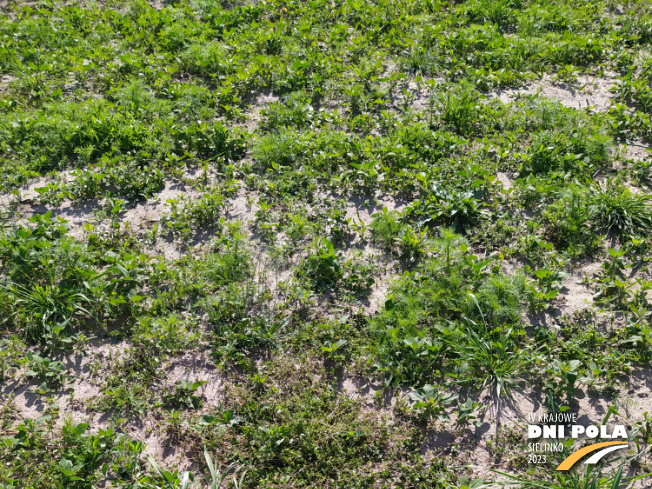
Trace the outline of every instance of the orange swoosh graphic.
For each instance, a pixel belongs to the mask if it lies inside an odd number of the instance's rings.
[[[619,442],[606,442],[594,444],[583,448],[575,452],[568,457],[558,466],[556,470],[568,470],[580,459],[587,454],[595,451],[605,447],[616,445],[625,445],[629,443],[627,442],[617,441]]]

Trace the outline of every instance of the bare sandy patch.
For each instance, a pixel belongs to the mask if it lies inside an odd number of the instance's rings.
[[[591,278],[601,267],[601,262],[589,262],[584,264],[564,278],[558,297],[562,302],[558,308],[564,314],[571,314],[577,311],[592,307],[594,292],[586,286],[583,282],[586,277]]]
[[[513,186],[512,181],[509,176],[506,173],[502,172],[497,172],[496,175],[496,180],[500,183],[501,183],[505,190],[509,190],[514,187]]]
[[[17,77],[7,74],[5,74],[0,76],[0,93],[7,91],[10,87],[11,83],[18,79],[17,78]]]
[[[241,188],[235,198],[229,200],[226,213],[226,217],[230,220],[239,220],[248,225],[255,220],[258,207],[255,203],[257,199],[257,195],[254,193]]]
[[[27,419],[35,419],[44,415],[49,405],[54,404],[58,405],[58,417],[55,424],[61,426],[67,416],[76,422],[88,422],[96,417],[86,409],[86,403],[101,393],[100,389],[93,376],[93,364],[100,364],[120,356],[125,347],[126,342],[112,343],[93,341],[86,345],[85,355],[70,353],[59,359],[67,369],[67,374],[73,377],[73,381],[65,384],[62,389],[44,395],[35,393],[35,389],[41,382],[25,378],[22,371],[17,372],[10,381],[0,382],[0,393],[6,396],[13,396],[17,412],[16,422],[20,423]],[[52,403],[48,403],[48,397],[52,398]],[[99,427],[106,428],[105,423]]]
[[[225,381],[223,376],[211,360],[207,351],[203,351],[198,354],[194,352],[185,354],[172,360],[170,364],[165,370],[165,374],[166,388],[171,388],[180,381],[193,382],[207,382],[197,390],[197,394],[204,399],[204,410],[209,410],[215,407],[216,403],[222,399]]]
[[[168,210],[169,206],[168,201],[183,198],[191,200],[198,197],[202,194],[197,190],[185,184],[170,179],[166,179],[164,188],[154,197],[129,209],[121,215],[119,220],[122,222],[129,222],[133,228],[138,229],[149,228],[152,224],[160,221],[164,213]]]
[[[380,195],[375,198],[368,196],[351,196],[347,198],[346,207],[346,218],[354,221],[358,220],[368,226],[374,219],[374,214],[381,212],[385,207],[390,211],[400,212],[408,205],[407,201],[402,200],[386,195]],[[341,196],[332,196],[336,199],[341,199]]]
[[[376,277],[371,293],[364,303],[365,305],[365,312],[370,315],[374,315],[384,308],[384,305],[393,281],[398,275],[390,272],[387,272]]]
[[[262,111],[267,107],[272,104],[279,101],[280,97],[276,95],[271,91],[264,91],[264,92],[257,94],[251,101],[250,109],[247,114],[247,119],[244,125],[248,132],[253,132],[258,128],[263,117]]]
[[[491,98],[497,98],[506,104],[523,95],[536,95],[556,100],[565,106],[577,109],[584,109],[589,108],[596,112],[604,112],[610,107],[613,94],[609,89],[617,82],[615,77],[600,78],[583,75],[578,76],[578,82],[573,85],[555,82],[550,75],[544,75],[541,79],[526,84],[522,87],[517,89],[508,89],[492,91],[487,96]]]
[[[652,150],[648,149],[642,145],[628,144],[630,145],[621,145],[621,153],[623,158],[625,159],[637,161],[643,161],[649,159],[652,155]]]

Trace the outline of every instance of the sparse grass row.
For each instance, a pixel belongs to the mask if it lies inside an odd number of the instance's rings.
[[[7,250],[4,256],[6,325],[51,354],[80,342],[94,325],[111,325],[109,319],[119,313],[124,323],[116,333],[129,335],[135,342],[141,324],[160,324],[149,314],[206,313],[212,331],[209,339],[217,360],[249,363],[245,354],[257,351],[273,351],[302,336],[300,310],[287,309],[301,289],[289,292],[276,307],[270,304],[272,297],[262,277],[256,278],[251,253],[241,232],[233,225],[202,260],[186,258],[175,266],[148,264],[145,256],[100,257],[67,237],[63,226],[45,218],[37,219],[35,228],[23,227],[6,235]],[[368,344],[359,338],[351,345],[359,351],[369,350],[378,358],[369,365],[392,381],[414,385],[439,380],[460,360],[465,369],[453,368],[462,383],[468,378],[482,379],[485,374],[490,383],[497,382],[493,368],[519,356],[516,352],[539,348],[525,340],[520,311],[555,298],[555,284],[546,280],[547,275],[536,273],[537,282],[528,283],[524,276],[503,277],[495,258],[483,259],[470,254],[467,240],[445,229],[438,238],[424,241],[419,255],[411,254],[414,271],[405,274],[389,297],[381,314],[370,323],[372,333]],[[353,293],[353,298],[363,296],[373,282],[373,271],[357,259],[345,261],[327,238],[316,239],[315,247],[298,268],[297,278],[315,292]],[[373,232],[391,248],[398,242],[405,253],[405,233],[411,231],[409,225],[396,220],[393,213],[384,212],[374,221]],[[610,279],[624,280],[615,265],[605,269],[604,279],[597,286],[606,298],[615,297],[620,301],[632,294],[625,287],[616,294]],[[477,361],[496,363],[475,365],[458,356],[465,337],[472,352],[478,349],[474,342],[486,341],[489,357]],[[641,342],[641,354],[632,358],[637,362],[647,362],[647,342]],[[140,376],[145,365],[136,360],[138,379],[133,385],[146,386]],[[116,389],[126,389],[123,365]],[[635,297],[643,308],[648,302],[643,294]],[[482,375],[478,369],[465,374],[466,368],[487,369]],[[500,343],[493,344],[495,334],[502,338]],[[614,263],[620,263],[618,255],[614,255]],[[411,364],[409,352],[416,356]],[[116,396],[116,400],[130,397]]]
[[[409,48],[412,35],[436,51],[436,69],[454,74],[450,81],[468,80],[481,91],[494,84],[511,83],[508,78],[560,66],[583,66],[601,61],[612,50],[627,48],[637,37],[621,29],[618,34],[604,41],[595,30],[611,28],[609,17],[598,15],[606,6],[588,4],[568,15],[560,6],[548,21],[532,22],[542,8],[508,3],[490,8],[489,3],[479,2],[436,8],[426,2],[383,3],[373,6],[346,4],[332,13],[316,4],[289,3],[280,15],[271,5],[241,6],[226,10],[206,3],[182,3],[156,11],[142,2],[128,2],[124,16],[111,9],[43,7],[35,18],[20,9],[3,21],[2,30],[7,43],[1,59],[3,70],[17,78],[3,101],[6,131],[2,138],[5,187],[13,187],[40,173],[91,164],[114,153],[143,169],[143,162],[154,160],[172,165],[188,154],[200,160],[241,155],[237,141],[215,119],[224,115],[238,118],[253,94],[265,88],[287,94],[291,108],[269,107],[267,127],[280,126],[304,127],[312,118],[313,105],[326,97],[344,102],[353,116],[350,127],[366,129],[368,114],[383,114],[382,105],[403,85],[401,73],[386,73],[385,58]],[[474,114],[467,105],[477,103],[468,91],[459,98],[446,89],[440,98],[443,120],[465,135]],[[443,29],[468,23],[469,35],[443,36]],[[517,38],[503,36],[501,31],[515,23],[517,11],[522,11]],[[292,31],[291,24],[309,13],[318,17]],[[28,48],[25,43],[36,38],[41,40],[39,52]],[[104,100],[71,96],[97,91]],[[535,50],[546,47],[551,54],[566,53],[560,60]],[[157,188],[146,189],[131,196],[150,196]],[[520,54],[531,62],[502,59]],[[64,94],[59,87],[67,82],[75,87]],[[119,32],[122,40],[115,45],[106,40],[115,38]],[[66,79],[70,71],[80,78],[74,82]],[[52,24],[63,23],[53,37]],[[266,25],[270,29],[253,29],[252,25]],[[523,49],[510,45],[525,42]],[[534,172],[543,164],[534,162]],[[364,38],[363,29],[373,33]],[[101,29],[90,29],[99,22]]]
[[[150,89],[140,82],[134,82],[115,96],[115,104],[104,100],[94,100],[78,103],[56,103],[43,108],[2,115],[0,146],[6,162],[3,166],[3,180],[5,188],[21,184],[33,177],[67,169],[74,170],[75,180],[65,189],[73,199],[83,200],[97,197],[109,190],[132,199],[146,198],[160,191],[163,183],[163,169],[175,171],[182,160],[238,160],[243,154],[242,136],[230,132],[221,122],[211,121],[212,115],[197,113],[188,108],[182,94],[180,104],[155,98]],[[184,118],[183,110],[189,111]]]
[[[319,96],[329,89],[329,81],[345,73],[348,63],[374,63],[386,56],[406,53],[407,66],[416,71],[448,71],[455,78],[466,76],[487,86],[510,84],[522,78],[523,74],[558,69],[570,64],[578,66],[608,60],[613,53],[650,39],[645,28],[648,11],[627,15],[622,21],[609,16],[609,3],[588,3],[572,8],[563,5],[545,6],[515,2],[465,2],[458,5],[437,5],[424,1],[387,2],[383,0],[372,4],[347,3],[332,9],[327,2],[285,2],[282,7],[273,4],[237,5],[227,9],[210,2],[181,2],[156,11],[143,2],[117,2],[101,10],[91,5],[41,8],[37,17],[30,17],[30,10],[17,7],[1,26],[8,45],[0,59],[3,69],[17,75],[16,90],[34,104],[48,98],[69,96],[49,89],[73,72],[80,89],[109,90],[134,76],[143,76],[149,84],[164,84],[178,73],[202,77],[206,82],[221,81],[223,86],[218,92],[221,107],[229,114],[251,91],[270,87],[280,92],[307,89]],[[460,35],[446,36],[449,29],[464,29]],[[30,41],[37,39],[41,50],[32,50]],[[616,24],[620,27],[617,35],[606,36]],[[502,36],[506,29],[515,32],[515,36]]]

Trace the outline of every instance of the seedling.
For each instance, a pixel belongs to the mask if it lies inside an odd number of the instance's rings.
[[[26,376],[35,378],[43,382],[36,388],[36,393],[43,394],[57,390],[65,386],[65,383],[74,379],[73,377],[66,375],[66,369],[60,361],[53,361],[46,357],[42,357],[38,354],[27,352],[25,355],[25,361],[28,368],[25,373]]]
[[[166,403],[176,407],[184,407],[190,409],[196,409],[200,407],[202,403],[200,398],[195,393],[198,388],[206,384],[206,381],[196,381],[192,382],[184,380],[181,380],[175,384],[173,390],[165,395],[164,399]]]

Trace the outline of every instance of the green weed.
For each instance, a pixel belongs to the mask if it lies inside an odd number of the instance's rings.
[[[595,225],[598,229],[608,232],[612,231],[619,235],[622,239],[629,236],[635,236],[645,234],[652,223],[652,212],[649,205],[650,197],[646,195],[634,194],[628,189],[612,181],[604,185],[598,185],[592,188],[590,199]]]

